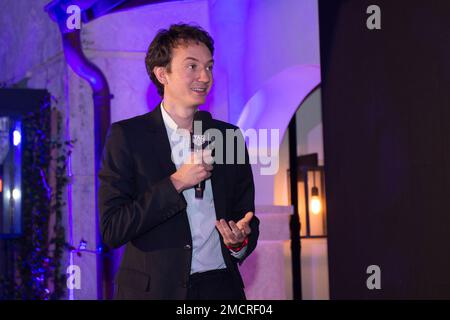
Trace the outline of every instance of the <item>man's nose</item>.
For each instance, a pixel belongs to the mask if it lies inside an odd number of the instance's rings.
[[[211,82],[212,78],[212,74],[206,68],[202,68],[200,71],[199,78],[198,76],[198,81],[207,83]]]

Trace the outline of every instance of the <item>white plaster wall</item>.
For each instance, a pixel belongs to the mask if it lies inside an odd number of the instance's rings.
[[[151,82],[147,73],[144,60],[149,45],[159,29],[166,28],[175,22],[196,23],[208,31],[209,21],[206,0],[179,1],[143,6],[125,11],[118,12],[104,16],[87,24],[83,30],[83,36],[84,48],[87,55],[100,68],[107,78],[111,92],[115,96],[111,101],[111,121],[113,122],[139,115],[152,110],[160,100],[155,88]]]
[[[229,90],[226,95],[222,94],[213,104],[219,103],[226,99],[228,106],[227,120],[235,124],[248,100],[262,87],[265,82],[277,74],[291,66],[300,65],[320,65],[318,11],[317,0],[285,0],[281,1],[271,0],[217,0],[209,2],[211,31],[217,41],[218,51],[216,56],[218,65],[224,70],[224,74],[222,88]],[[281,112],[284,106],[279,106]]]
[[[292,0],[276,1],[272,0],[262,1],[254,0],[250,2],[251,11],[247,21],[248,33],[247,55],[246,68],[247,75],[245,96],[247,100],[256,93],[265,81],[281,71],[293,65],[320,65],[319,38],[318,9],[317,0]]]

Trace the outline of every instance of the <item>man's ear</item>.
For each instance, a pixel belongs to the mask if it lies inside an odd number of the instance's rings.
[[[163,85],[167,84],[166,73],[166,68],[162,66],[157,66],[153,68],[153,72],[160,83]]]

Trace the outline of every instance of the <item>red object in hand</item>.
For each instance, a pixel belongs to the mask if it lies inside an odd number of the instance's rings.
[[[248,236],[239,247],[236,247],[226,246],[228,249],[233,251],[234,252],[238,252],[244,248],[246,245],[247,247],[248,241]]]

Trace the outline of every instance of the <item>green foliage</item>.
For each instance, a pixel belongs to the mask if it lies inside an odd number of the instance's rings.
[[[23,236],[15,241],[17,276],[15,280],[14,299],[60,299],[65,295],[66,281],[65,271],[62,267],[66,245],[64,225],[62,219],[62,211],[65,205],[64,198],[64,190],[68,182],[66,170],[67,158],[71,152],[73,141],[64,141],[61,126],[62,121],[60,113],[47,103],[37,112],[30,114],[23,118],[22,126],[23,140],[22,174],[23,224]],[[56,113],[57,134],[52,137],[51,132],[51,113]],[[53,184],[49,181],[52,175],[54,179]],[[53,160],[55,165],[50,166]]]

